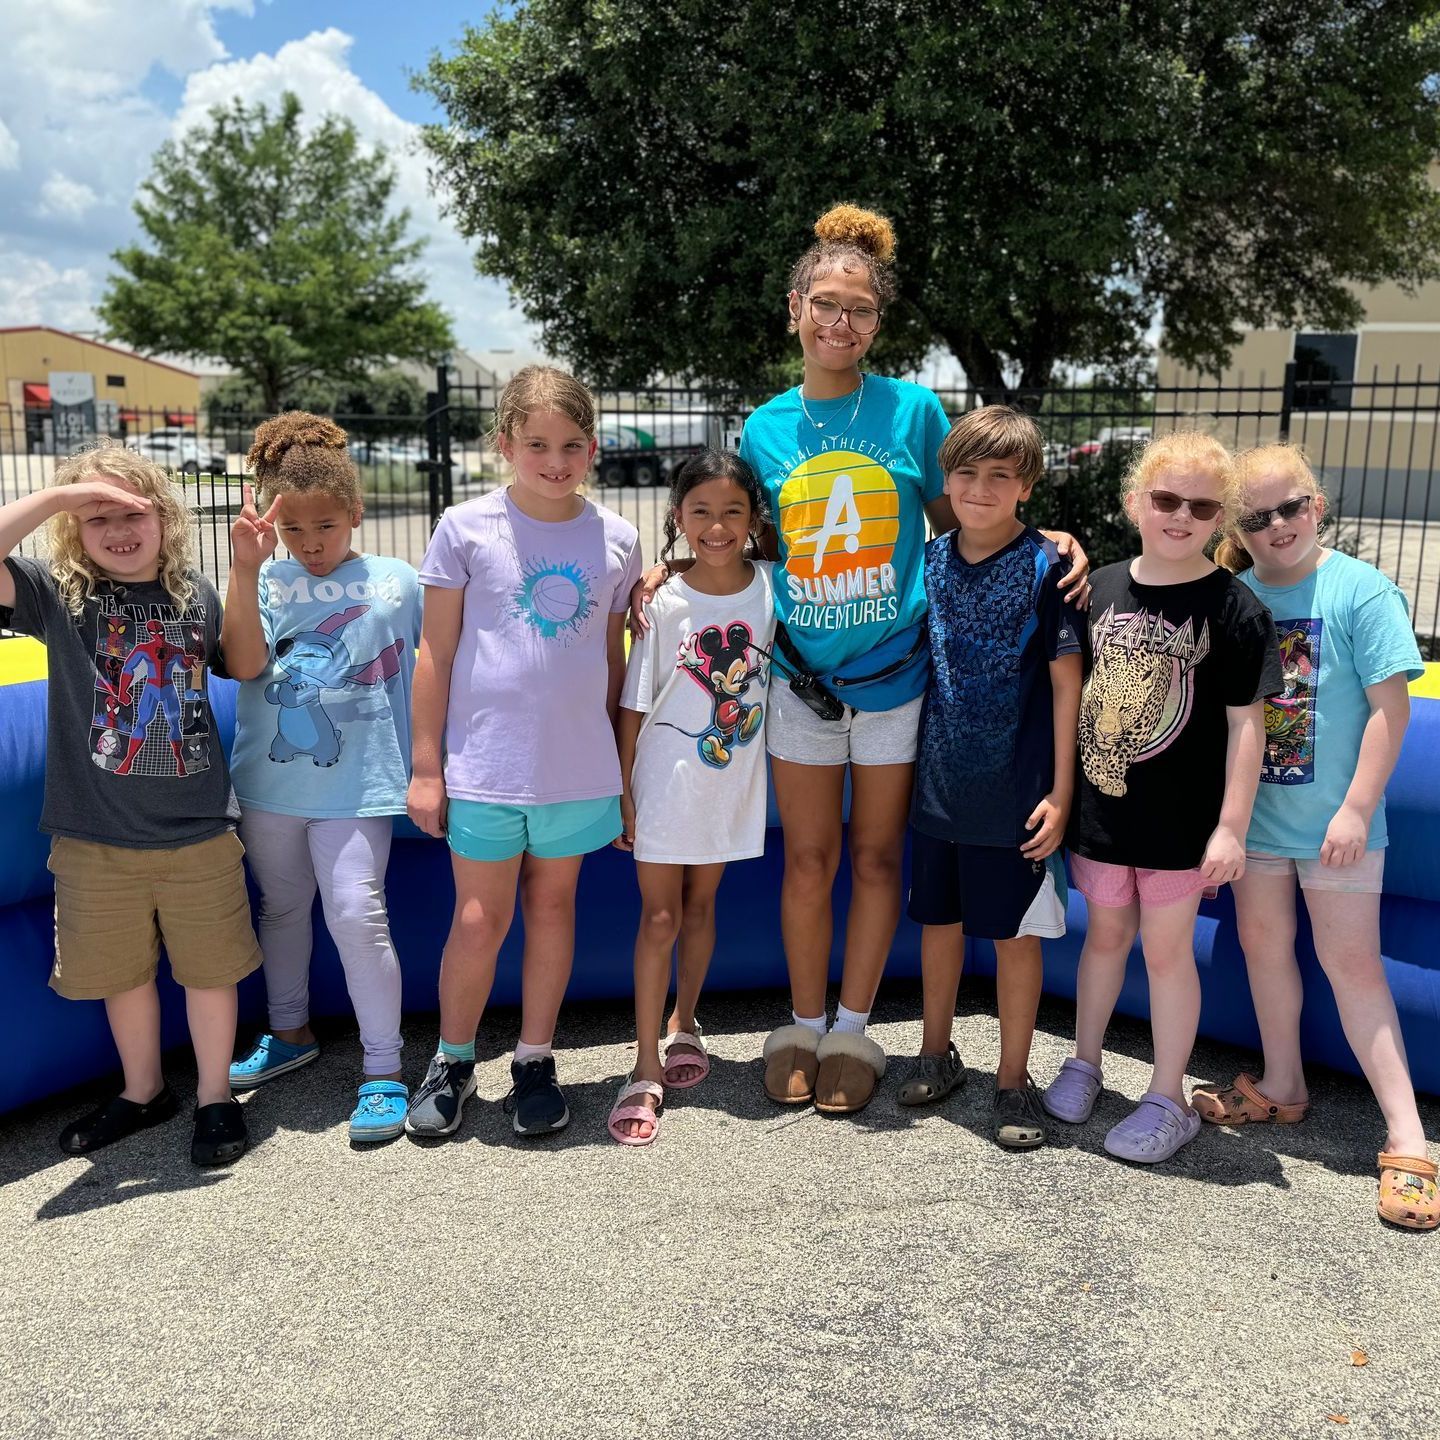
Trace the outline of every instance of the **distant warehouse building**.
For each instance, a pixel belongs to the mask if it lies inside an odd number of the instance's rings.
[[[89,432],[129,437],[164,426],[194,426],[200,398],[200,380],[196,374],[171,363],[152,359],[89,338],[44,326],[0,327],[0,453],[48,453],[69,448],[78,423]],[[52,395],[52,384],[64,385],[64,394]]]

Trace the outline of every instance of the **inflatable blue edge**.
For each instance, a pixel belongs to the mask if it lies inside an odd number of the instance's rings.
[[[63,1001],[47,985],[53,954],[53,889],[47,867],[48,839],[37,831],[42,799],[47,686],[43,680],[0,686],[0,953],[11,1038],[0,1050],[0,1113],[119,1069],[101,1003]],[[1382,915],[1382,949],[1418,1090],[1440,1095],[1440,828],[1440,700],[1416,699],[1402,757],[1387,796],[1390,840]],[[404,971],[404,1001],[407,1011],[434,1012],[439,961],[454,897],[447,851],[401,819],[397,824],[388,885],[392,926]],[[787,980],[778,919],[783,840],[773,813],[764,859],[731,865],[723,883],[718,911],[722,922],[709,984],[714,989],[783,989]],[[580,937],[569,995],[573,999],[618,998],[631,994],[631,947],[639,912],[631,858],[609,848],[586,859],[579,886]],[[1203,990],[1201,1032],[1210,1038],[1254,1049],[1258,1035],[1228,892],[1203,908],[1195,943]],[[1358,1074],[1329,991],[1318,969],[1302,909],[1299,949],[1306,980],[1303,1040],[1308,1060]],[[1045,983],[1050,995],[1072,998],[1086,918],[1083,901],[1071,894],[1068,936],[1045,945]],[[311,1003],[317,1016],[350,1014],[341,966],[317,913]],[[522,936],[519,919],[500,956],[493,1002],[519,1003]],[[886,977],[919,975],[919,928],[902,920]],[[1138,947],[1132,954],[1118,1009],[1134,1017],[1147,1016],[1148,987]],[[165,1045],[185,1042],[183,993],[167,981],[162,986]],[[259,973],[240,986],[242,1027],[264,1021],[264,987]],[[217,680],[213,703],[226,745],[233,740],[235,685]],[[969,942],[967,974],[994,974],[994,950],[986,942]],[[847,887],[844,864],[836,895],[837,927],[831,977],[838,978]]]

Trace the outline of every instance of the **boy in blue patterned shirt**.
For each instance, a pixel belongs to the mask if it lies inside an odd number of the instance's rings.
[[[1041,937],[1064,934],[1063,874],[1058,854],[1071,806],[1082,670],[1079,615],[1061,598],[1059,581],[1064,569],[1054,545],[1015,514],[1044,471],[1044,442],[1034,421],[1007,406],[991,405],[966,415],[954,425],[938,452],[946,490],[961,527],[929,542],[924,560],[932,676],[924,702],[912,810],[912,879],[907,913],[922,926],[924,1021],[921,1055],[899,1098],[906,1105],[939,1100],[963,1081],[965,1072],[951,1038],[965,934],[995,941],[1001,1054],[996,1083],[993,1136],[1004,1147],[1032,1149],[1045,1141],[1044,1115],[1026,1069],[1042,984]]]

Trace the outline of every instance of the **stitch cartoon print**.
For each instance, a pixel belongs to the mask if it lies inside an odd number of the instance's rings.
[[[308,754],[317,767],[330,767],[339,761],[343,736],[322,702],[324,691],[382,685],[398,674],[405,641],[397,639],[369,661],[357,664],[337,632],[369,611],[369,605],[359,605],[330,615],[315,628],[284,639],[276,646],[276,661],[285,673],[283,679],[271,682],[264,690],[266,701],[278,707],[277,730],[269,749],[269,759],[283,764]]]
[[[764,716],[763,705],[743,700],[753,679],[766,684],[763,660],[752,657],[753,635],[748,624],[735,620],[722,630],[712,625],[687,636],[680,648],[677,662],[708,695],[712,706],[711,725],[702,732],[682,731],[696,738],[699,756],[710,766],[723,769],[731,762],[733,746],[747,744],[761,728]]]

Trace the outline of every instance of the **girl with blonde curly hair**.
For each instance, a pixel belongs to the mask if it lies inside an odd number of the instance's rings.
[[[252,1089],[313,1061],[320,1051],[308,1016],[313,907],[317,890],[359,1023],[365,1070],[348,1126],[352,1142],[393,1139],[404,1127],[409,1094],[401,1078],[401,974],[388,923],[385,884],[394,817],[405,812],[409,778],[411,680],[421,628],[418,572],[402,560],[360,552],[353,543],[364,509],[345,431],[329,418],[296,410],[260,424],[247,459],[259,485],[261,515],[248,484],[232,532],[232,562],[223,642],[232,674],[241,679],[233,769],[242,811],[242,836],[261,895],[260,932],[269,1005],[269,1028],[229,1072],[235,1089]],[[282,539],[290,555],[274,556]]]
[[[781,920],[792,991],[792,1017],[765,1041],[765,1092],[779,1104],[809,1104],[831,1113],[857,1112],[874,1096],[887,1057],[865,1028],[900,917],[902,866],[922,702],[930,671],[923,575],[927,520],[937,534],[957,528],[937,455],[951,425],[936,395],[926,387],[861,369],[896,292],[894,228],[887,217],[844,203],[819,216],[811,243],[793,267],[785,302],[788,328],[803,354],[803,381],[758,409],[746,421],[739,450],[761,479],[775,522],[761,538],[761,554],[780,563],[776,570],[777,673],[802,677],[774,687],[766,740],[785,841]],[[847,771],[851,798],[848,831],[851,885],[839,1006],[833,1029],[827,1023],[827,983],[834,932],[832,893],[845,835],[842,808]],[[1084,581],[1085,559],[1067,536],[1061,546],[1077,563],[1065,582],[1069,590]],[[941,1061],[952,1084],[962,1071],[952,1049]],[[668,573],[659,567],[645,577],[652,588]]]
[[[243,1112],[231,1096],[228,1073],[236,1029],[237,981],[259,965],[236,830],[239,813],[208,697],[206,667],[220,668],[221,600],[209,581],[191,569],[191,519],[163,470],[117,443],[108,441],[62,461],[50,486],[0,508],[0,623],[43,640],[48,649],[48,745],[42,829],[50,834],[56,901],[56,956],[50,984],[67,999],[103,999],[125,1077],[121,1094],[66,1128],[59,1140],[67,1154],[85,1154],[173,1116],[179,1103],[162,1076],[156,967],[162,939],[176,980],[183,986],[199,1074],[191,1154],[197,1165],[226,1163],[243,1154],[247,1141]],[[49,564],[9,553],[46,520],[50,526]]]

